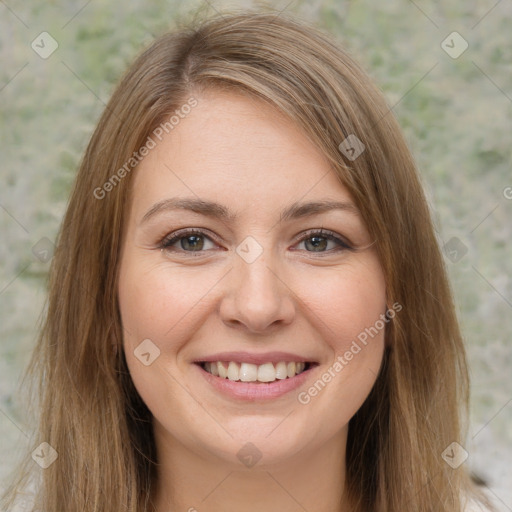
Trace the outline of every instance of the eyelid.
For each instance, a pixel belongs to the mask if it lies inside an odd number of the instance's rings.
[[[354,246],[349,240],[342,236],[332,231],[321,228],[314,228],[300,234],[294,245],[316,235],[336,242],[341,247],[337,250],[355,250]],[[323,254],[331,254],[338,251],[327,251],[323,252]],[[312,254],[316,253],[312,251],[306,251]],[[316,254],[322,254],[321,252]]]
[[[168,234],[159,242],[158,247],[161,249],[169,249],[170,251],[170,246],[179,240],[186,237],[186,236],[199,235],[209,239],[216,244],[220,244],[220,243],[215,235],[205,228],[183,228]],[[193,253],[197,254],[207,251],[176,251],[174,252],[189,253]]]
[[[303,232],[297,236],[293,245],[294,246],[314,236],[322,237],[335,242],[339,247],[326,251],[302,251],[307,253],[321,256],[323,255],[327,256],[344,251],[357,251],[356,247],[345,237],[332,231],[321,228],[314,228]],[[189,251],[172,249],[171,246],[181,239],[187,236],[197,235],[202,236],[219,245],[220,243],[215,235],[205,228],[182,228],[167,235],[159,242],[158,247],[162,250],[169,250],[170,252],[182,254],[189,254],[193,256],[200,256],[210,250],[194,251]],[[294,252],[298,249],[292,249]]]

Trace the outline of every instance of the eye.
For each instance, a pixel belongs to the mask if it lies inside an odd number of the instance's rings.
[[[215,245],[211,239],[203,232],[199,230],[183,230],[172,234],[161,241],[159,248],[174,252],[178,252],[182,251],[187,252],[203,252],[206,250],[214,248]]]
[[[299,244],[304,243],[307,252],[327,253],[345,250],[353,250],[353,248],[344,240],[333,232],[326,230],[317,230],[315,231],[309,231],[300,239]],[[334,244],[334,249],[328,249],[328,248],[331,243],[331,248]]]
[[[159,244],[159,248],[175,253],[185,252],[186,253],[201,253],[215,248],[217,244],[204,231],[196,229],[184,229],[171,234],[164,238]],[[320,229],[322,230],[312,230],[305,233],[299,241],[297,245],[304,244],[307,252],[323,253],[331,253],[346,250],[355,250],[342,238],[331,231]]]

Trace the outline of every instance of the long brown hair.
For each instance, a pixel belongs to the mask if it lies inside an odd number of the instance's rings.
[[[150,510],[156,455],[150,414],[132,384],[122,350],[122,329],[116,296],[121,243],[130,200],[130,186],[136,165],[125,165],[148,141],[148,137],[197,91],[207,88],[224,88],[258,97],[291,118],[326,155],[339,179],[353,197],[376,244],[386,281],[389,304],[398,302],[403,308],[386,330],[387,346],[379,378],[365,403],[350,421],[347,454],[347,488],[359,511],[459,512],[463,507],[462,494],[472,492],[464,468],[452,469],[440,455],[453,441],[464,442],[461,418],[465,418],[468,400],[468,377],[464,350],[442,258],[415,165],[395,119],[379,91],[349,55],[319,31],[282,15],[250,13],[212,18],[194,28],[175,31],[156,40],[132,65],[109,101],[83,157],[60,233],[50,273],[48,313],[31,363],[31,371],[40,376],[40,442],[48,442],[58,453],[58,460],[43,472],[35,506],[46,512],[98,512]],[[356,136],[366,148],[357,159],[348,158],[340,149],[340,144],[350,135]]]

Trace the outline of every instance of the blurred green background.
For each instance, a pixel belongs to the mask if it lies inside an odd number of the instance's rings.
[[[369,72],[383,92],[399,120],[422,173],[441,244],[447,244],[446,257],[470,358],[472,381],[471,423],[466,448],[470,455],[467,463],[488,482],[489,491],[503,510],[512,510],[512,428],[512,171],[511,121],[512,117],[512,6],[511,0],[468,2],[449,0],[444,2],[395,0],[384,2],[331,0],[307,2],[299,0],[272,2],[271,7],[305,18],[336,37]],[[135,56],[156,36],[183,21],[213,13],[268,5],[260,2],[151,1],[133,0],[124,4],[104,0],[25,2],[0,0],[0,128],[1,132],[0,197],[0,330],[0,479],[10,472],[13,460],[29,448],[27,435],[32,428],[19,399],[20,378],[34,343],[45,298],[45,282],[51,254],[51,241],[55,239],[78,164],[93,129],[119,77]],[[52,40],[40,33],[47,31],[59,46],[50,56]]]

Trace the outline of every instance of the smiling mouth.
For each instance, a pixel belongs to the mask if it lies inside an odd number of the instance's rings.
[[[288,362],[284,361],[275,363],[269,362],[259,365],[244,362],[240,363],[232,361],[218,361],[214,362],[196,362],[202,369],[213,376],[237,382],[254,383],[259,384],[272,383],[276,381],[290,379],[307,371],[317,365],[317,363],[311,362]]]

